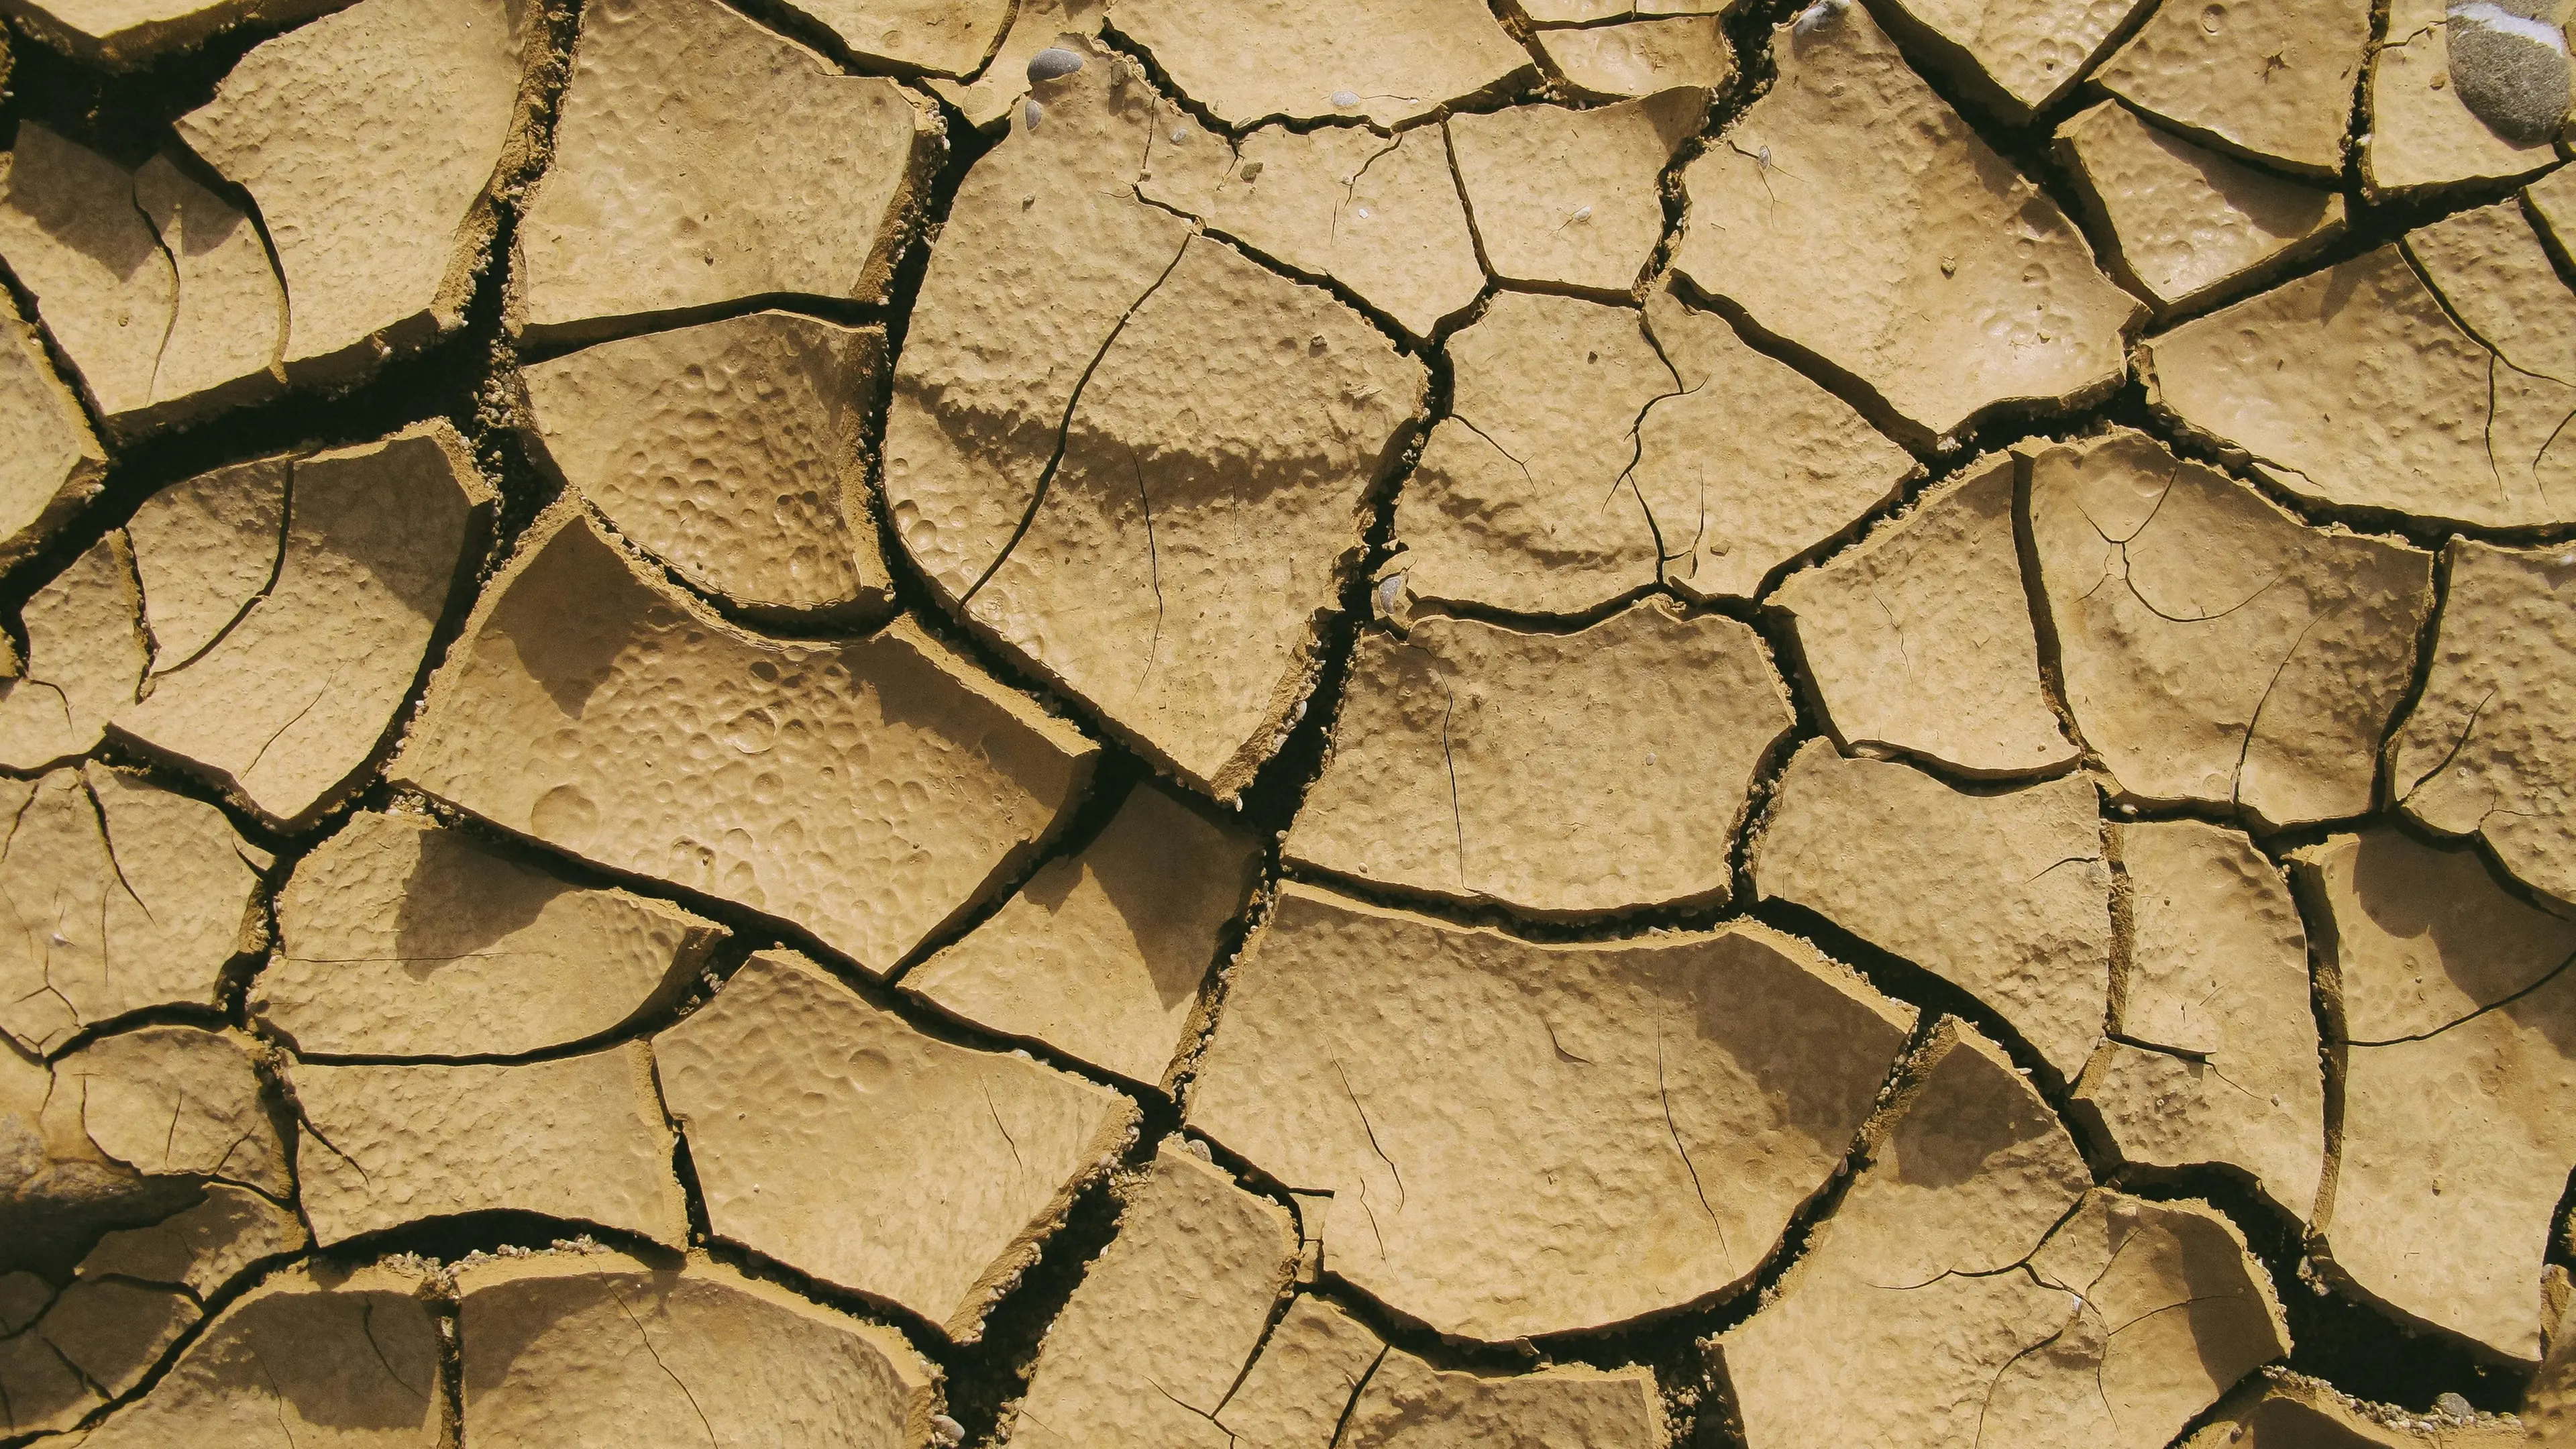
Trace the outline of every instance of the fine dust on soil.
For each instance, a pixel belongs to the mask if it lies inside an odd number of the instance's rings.
[[[370,0],[0,0],[0,1445],[857,1445],[875,1449],[2417,1445],[2576,1443],[2576,715],[2575,206],[2566,15],[2546,0]]]

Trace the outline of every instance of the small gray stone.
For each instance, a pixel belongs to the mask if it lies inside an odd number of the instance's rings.
[[[1072,74],[1081,70],[1086,61],[1079,53],[1062,47],[1051,47],[1038,51],[1027,64],[1027,78],[1032,84]]]
[[[2475,1411],[2472,1405],[2462,1396],[2454,1392],[2445,1392],[2438,1396],[2434,1404],[2436,1411],[2451,1419],[2464,1422],[2474,1419]]]
[[[2570,65],[2554,16],[2524,14],[2545,7],[2523,0],[2474,0],[2451,6],[2445,31],[2451,80],[2463,104],[2500,138],[2521,145],[2541,144],[2555,137],[2565,123],[2570,105]]]
[[[1040,126],[1044,113],[1044,108],[1040,102],[1033,98],[1024,101],[1023,113],[1024,129],[1033,130]]]

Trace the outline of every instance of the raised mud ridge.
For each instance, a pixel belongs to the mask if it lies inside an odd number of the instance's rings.
[[[2304,1449],[2576,1442],[2576,208],[2566,16],[2552,0],[0,0],[0,1448],[671,1449]]]

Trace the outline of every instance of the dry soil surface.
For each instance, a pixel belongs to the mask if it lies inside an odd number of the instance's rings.
[[[0,1445],[233,1449],[2314,1449],[2576,1442],[2576,173],[2565,0],[0,0]]]

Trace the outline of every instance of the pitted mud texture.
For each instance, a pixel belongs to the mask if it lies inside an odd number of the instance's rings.
[[[2559,0],[0,0],[0,1446],[708,1446],[712,1449],[2333,1449],[2569,1442],[2576,1358],[2576,167]]]

